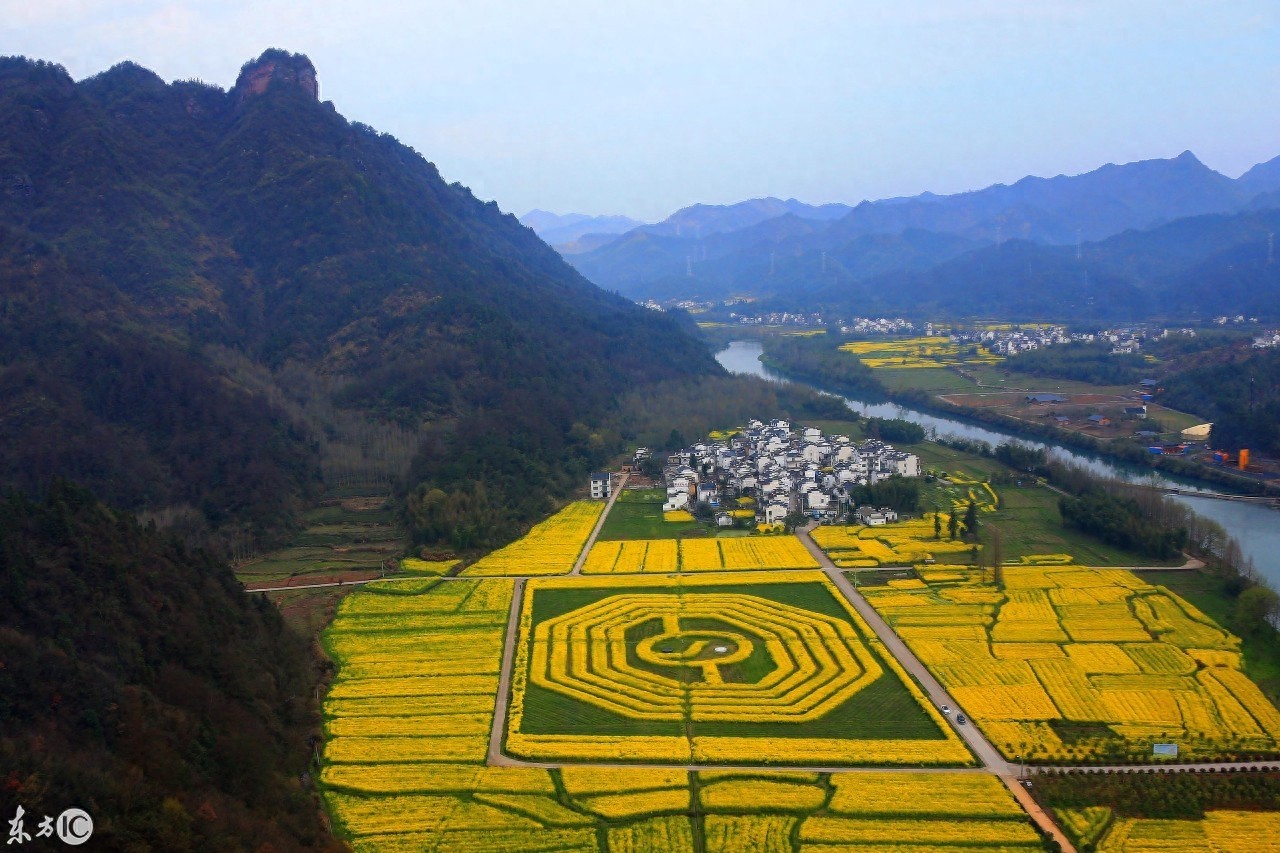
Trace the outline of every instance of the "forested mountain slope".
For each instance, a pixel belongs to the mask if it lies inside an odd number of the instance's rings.
[[[25,831],[34,838],[41,818],[74,807],[86,810],[95,822],[90,849],[143,850],[250,850],[339,849],[319,820],[318,804],[300,781],[312,755],[308,738],[319,730],[311,696],[317,680],[305,641],[288,630],[277,611],[263,598],[248,598],[228,568],[205,553],[193,553],[97,502],[83,490],[59,483],[37,504],[13,496],[0,504],[0,600],[5,601],[0,637],[0,807],[8,823],[21,805],[26,812]]]
[[[491,508],[517,502],[540,510],[569,483],[553,474],[521,481],[486,449],[498,440],[536,471],[586,470],[606,449],[570,438],[575,422],[587,433],[609,412],[618,387],[719,371],[709,355],[673,321],[591,286],[517,220],[441,177],[433,165],[391,137],[346,120],[317,96],[316,71],[305,57],[272,49],[245,66],[231,91],[193,82],[168,83],[130,62],[76,83],[58,66],[16,58],[0,60],[0,328],[0,478],[7,484],[37,490],[54,474],[74,476],[122,507],[193,507],[211,525],[279,526],[320,487],[318,456],[333,427],[324,417],[300,417],[335,402],[346,410],[389,420],[427,438],[428,454],[414,469],[421,481]],[[439,463],[469,455],[479,460],[470,470],[445,476]],[[496,437],[484,425],[508,423]]]

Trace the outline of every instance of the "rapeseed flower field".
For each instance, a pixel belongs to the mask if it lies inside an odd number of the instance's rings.
[[[554,515],[533,527],[526,536],[485,556],[462,572],[467,577],[548,575],[568,573],[573,567],[603,510],[604,504],[597,501],[579,501],[570,504]]]
[[[785,738],[785,751],[771,739],[732,737],[708,725],[672,736],[608,734],[554,736],[562,768],[487,766],[506,626],[517,585],[511,578],[424,578],[369,586],[345,598],[323,641],[339,668],[323,708],[327,738],[319,782],[336,830],[356,851],[443,850],[689,850],[700,835],[707,850],[792,850],[792,837],[830,835],[834,819],[844,836],[894,838],[903,820],[924,821],[935,850],[952,850],[951,822],[962,816],[1002,846],[1022,847],[1035,833],[1011,797],[993,797],[986,776],[955,776],[947,783],[948,806],[922,816],[908,795],[920,777],[887,772],[869,775],[727,770],[698,774],[684,769],[616,766],[638,756],[647,761],[758,763],[772,755],[796,762],[901,760],[907,763],[966,762],[970,758],[953,735],[920,739],[823,737]],[[604,593],[630,589],[684,599],[705,590],[707,614],[738,594],[770,601],[754,618],[765,618],[771,606],[787,616],[776,624],[780,632],[806,608],[818,607],[813,637],[826,636],[803,669],[840,661],[868,678],[896,677],[905,700],[922,709],[924,698],[853,612],[830,609],[835,595],[819,572],[751,575],[749,584],[736,584],[733,573],[688,575],[545,579],[529,585],[574,592],[602,584]],[[615,562],[636,543],[613,543]],[[767,561],[765,554],[744,550],[739,560]],[[518,725],[523,706],[514,700],[508,717]],[[842,636],[859,649],[836,656]],[[876,814],[857,810],[860,802],[876,802]],[[646,560],[653,558],[654,543],[640,542]],[[797,645],[809,629],[794,632],[786,641]],[[529,595],[521,621],[532,627]],[[529,662],[526,652],[513,665],[517,672]],[[940,721],[921,709],[926,726]],[[784,658],[798,646],[774,649]],[[676,562],[675,542],[666,558]]]
[[[981,582],[979,573],[962,569],[921,571],[927,588],[863,587],[868,601],[885,617],[1006,757],[1051,763],[1130,760],[1151,755],[1152,743],[1178,743],[1180,758],[1196,760],[1254,755],[1280,756],[1280,714],[1243,672],[1238,640],[1184,599],[1127,571],[1060,565],[1005,566],[1003,591]]]

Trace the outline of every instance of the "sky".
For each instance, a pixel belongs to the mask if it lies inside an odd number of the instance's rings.
[[[699,0],[472,0],[397,2],[378,0],[217,0],[213,3],[133,0],[0,0],[0,51],[58,62],[78,80],[130,59],[171,80],[192,78],[230,88],[242,64],[272,46],[307,54],[316,65],[321,95],[347,117],[394,135],[437,165],[445,177],[519,215],[535,207],[561,213],[624,214],[653,222],[691,203],[723,204],[769,195],[818,203],[969,190],[1030,175],[1078,174],[1102,165],[1194,152],[1208,165],[1232,177],[1280,153],[1280,4],[1272,0],[877,0]]]

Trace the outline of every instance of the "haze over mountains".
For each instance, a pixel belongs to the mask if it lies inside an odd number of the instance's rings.
[[[1140,311],[1162,303],[1188,277],[1230,278],[1234,284],[1225,290],[1207,289],[1193,311],[1280,311],[1280,296],[1252,294],[1251,288],[1270,281],[1264,268],[1257,276],[1228,276],[1260,251],[1265,266],[1268,222],[1253,215],[1280,207],[1280,158],[1258,165],[1234,180],[1207,167],[1188,151],[1175,158],[1105,166],[1080,176],[1028,177],[1017,182],[949,196],[930,194],[862,203],[854,207],[762,199],[726,206],[694,205],[653,226],[641,226],[583,252],[561,251],[574,266],[597,284],[635,299],[720,299],[735,296],[770,299],[775,306],[844,309],[869,300],[885,310],[954,308],[950,300],[935,300],[928,281],[940,278],[982,279],[1001,292],[1000,302],[965,289],[961,304],[983,312],[1011,303],[1005,298],[1052,282],[1068,291],[1056,302],[1030,291],[1013,301],[1027,311],[1068,310],[1088,313]],[[1161,235],[1114,245],[1104,242],[1127,231],[1150,231],[1188,219],[1178,232],[1201,252],[1177,252],[1181,265],[1166,264],[1153,257],[1122,263],[1112,258],[1113,250],[1162,251]],[[1085,262],[1066,272],[1053,273],[1064,253],[1054,247],[1066,247],[1065,258]],[[1018,258],[1012,266],[985,251],[1000,245]],[[1128,299],[1126,288],[1147,294]],[[1250,308],[1232,301],[1247,295]]]
[[[573,213],[562,215],[535,209],[519,217],[521,223],[533,229],[543,241],[554,247],[573,243],[585,235],[605,236],[623,233],[644,224],[640,221],[624,216],[591,216],[583,214]]]

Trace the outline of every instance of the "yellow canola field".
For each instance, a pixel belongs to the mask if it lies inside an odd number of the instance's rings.
[[[941,539],[935,539],[932,516],[880,526],[853,526],[825,525],[815,528],[811,535],[820,548],[829,555],[838,566],[846,568],[921,564],[947,555],[968,554],[976,547],[981,551],[981,546],[958,539],[947,539],[947,515],[941,514]]]
[[[1095,848],[1100,853],[1162,853],[1169,850],[1255,851],[1276,849],[1275,839],[1280,831],[1280,811],[1252,812],[1224,810],[1207,811],[1203,820],[1171,820],[1136,818],[1115,818]]]
[[[1239,641],[1183,599],[1124,570],[1042,565],[1004,568],[1005,590],[981,582],[979,573],[957,570],[920,572],[928,588],[863,587],[867,600],[889,621],[1005,756],[1050,762],[1122,761],[1149,756],[1153,742],[1177,742],[1181,757],[1197,760],[1253,755],[1280,756],[1280,713],[1240,669]],[[1056,723],[1082,724],[1092,732],[1067,744],[1053,729]]]
[[[603,502],[579,501],[570,504],[551,517],[536,525],[521,539],[487,555],[462,572],[463,576],[474,577],[565,574],[571,570],[604,508]]]
[[[436,575],[444,575],[452,568],[460,563],[458,559],[438,561],[430,561],[417,558],[405,558],[400,561],[400,569],[411,574]]]
[[[952,817],[972,817],[980,838],[1001,838],[1000,846],[1019,845],[1025,817],[1015,809],[1004,814],[1000,833],[988,827],[994,808],[986,794],[966,787],[987,777],[964,775],[960,790],[946,786],[947,807],[930,814],[912,813],[902,791],[920,783],[914,774],[836,774],[727,770],[703,774],[697,789],[684,769],[605,766],[626,758],[636,739],[604,735],[570,744],[565,759],[599,763],[553,769],[486,766],[504,633],[516,584],[504,578],[424,580],[410,584],[386,584],[352,593],[342,602],[324,640],[339,668],[323,709],[328,736],[318,782],[337,833],[357,851],[610,851],[693,850],[694,832],[688,814],[696,798],[705,815],[703,829],[707,850],[789,851],[804,822],[815,821],[829,790],[857,790],[860,799],[882,803],[885,814],[857,818],[858,832],[870,838],[893,836],[902,820],[915,820],[925,838],[953,837]],[[793,760],[812,762],[858,758],[881,763],[888,752],[908,763],[968,760],[959,741],[836,741],[809,739]],[[732,760],[735,764],[761,762],[761,754],[735,738],[647,738],[653,755],[668,749],[669,760]],[[548,578],[536,582],[566,588],[583,585],[653,586],[657,590],[725,585],[727,575],[699,574],[678,577]],[[820,571],[752,574],[752,585],[824,580]],[[871,634],[852,611],[849,618],[863,636]],[[909,684],[894,660],[884,662]]]
[[[734,570],[768,570],[792,568],[809,569],[818,568],[818,562],[795,536],[753,536],[717,539],[643,540],[596,542],[583,565],[583,574],[662,574]]]
[[[951,341],[944,337],[917,337],[915,338],[864,340],[845,343],[838,349],[856,356],[870,368],[945,368],[968,364],[996,364],[1002,362],[1004,358],[980,349],[976,355],[969,355],[971,344]]]

